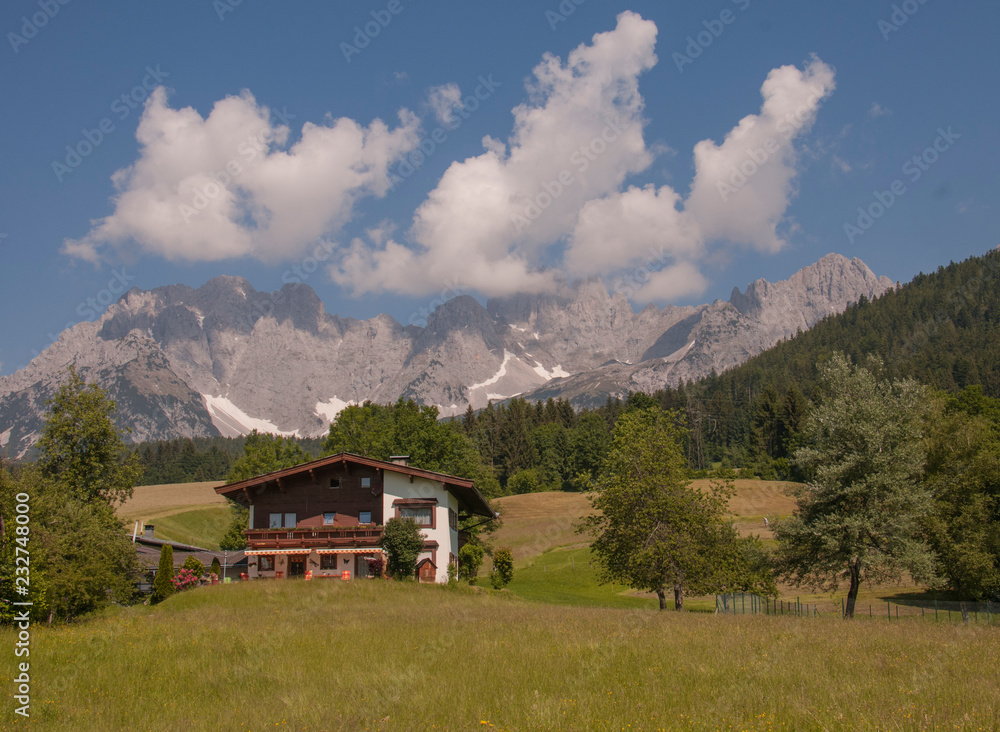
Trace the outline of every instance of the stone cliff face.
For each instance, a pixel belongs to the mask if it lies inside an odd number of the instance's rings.
[[[438,307],[423,327],[404,327],[385,314],[364,322],[329,315],[312,288],[290,284],[273,293],[260,293],[241,277],[217,277],[200,288],[173,286],[128,292],[96,322],[75,325],[25,369],[0,380],[0,447],[13,456],[23,454],[37,439],[45,412],[45,403],[60,383],[63,371],[74,362],[83,377],[107,389],[118,405],[120,425],[132,428],[132,440],[245,433],[254,428],[297,435],[320,435],[343,405],[368,399],[386,404],[402,397],[437,406],[445,415],[521,394],[534,398],[563,395],[583,407],[632,390],[650,390],[731,367],[860,299],[876,297],[893,286],[887,278],[878,278],[859,260],[830,255],[781,283],[758,280],[729,299],[698,307],[648,307],[635,314],[622,293],[610,294],[598,279],[577,284],[558,295],[524,295],[488,301],[486,308],[470,296],[459,296]]]

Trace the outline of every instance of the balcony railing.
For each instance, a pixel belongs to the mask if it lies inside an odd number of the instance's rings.
[[[374,547],[380,544],[382,533],[382,526],[356,526],[354,527],[321,527],[302,529],[254,529],[244,530],[250,549],[317,548],[359,547]]]

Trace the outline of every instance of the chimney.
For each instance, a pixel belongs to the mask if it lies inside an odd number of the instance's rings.
[[[143,528],[143,538],[148,539],[153,539],[155,526],[151,524],[145,524]]]
[[[404,466],[408,466],[408,463],[410,456],[406,455],[396,455],[394,456],[390,456],[389,461],[394,464]]]

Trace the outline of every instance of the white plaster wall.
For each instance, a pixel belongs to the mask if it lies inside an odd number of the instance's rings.
[[[392,504],[395,499],[424,499],[437,498],[438,504],[435,508],[435,529],[422,529],[425,539],[438,542],[436,562],[437,566],[436,582],[447,582],[447,568],[449,553],[458,554],[458,533],[450,529],[448,514],[449,507],[457,511],[457,500],[444,487],[443,483],[416,477],[411,484],[409,476],[386,470],[384,476],[383,513],[385,521],[395,516],[395,509]],[[425,557],[430,557],[430,553],[426,552],[419,555],[418,562]]]

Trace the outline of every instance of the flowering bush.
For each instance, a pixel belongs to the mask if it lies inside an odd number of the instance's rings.
[[[177,573],[172,582],[176,590],[180,591],[199,585],[199,577],[191,569],[181,568]]]
[[[212,584],[213,585],[219,582],[219,575],[213,572],[203,576],[202,580],[208,584]]]

